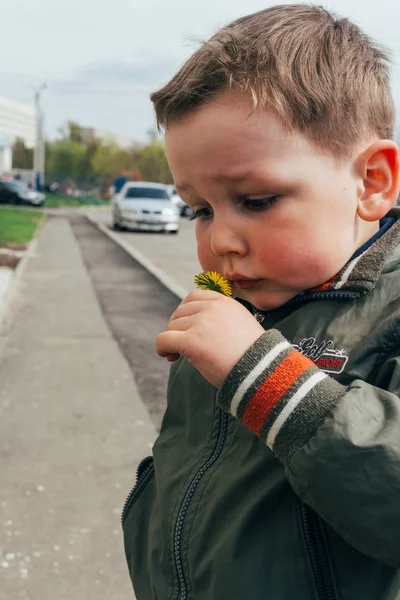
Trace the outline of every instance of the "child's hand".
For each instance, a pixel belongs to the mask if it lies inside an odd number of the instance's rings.
[[[251,314],[238,302],[217,292],[205,290],[195,290],[184,299],[170,318],[165,331],[158,336],[156,342],[156,350],[159,355],[171,361],[177,360],[181,354],[215,387],[219,387],[233,367],[243,355],[265,331]]]

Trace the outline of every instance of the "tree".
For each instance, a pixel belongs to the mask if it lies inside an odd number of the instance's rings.
[[[139,173],[142,180],[164,183],[172,183],[173,179],[166,158],[164,144],[155,138],[148,144],[142,147],[133,145],[130,149],[122,148],[115,143],[106,143],[93,139],[85,139],[82,128],[76,123],[70,121],[60,132],[60,139],[46,143],[46,170],[49,175],[60,178],[79,179],[83,178],[92,180],[97,177],[117,178],[122,172]]]
[[[77,142],[79,143],[83,143],[82,129],[80,125],[72,121],[68,121],[68,136],[71,141]]]
[[[120,148],[116,143],[106,144],[102,143],[97,146],[92,158],[92,168],[94,173],[98,175],[112,177],[117,177],[121,171],[137,170],[137,164],[134,151],[130,151]]]
[[[84,176],[88,176],[86,158],[87,150],[86,146],[78,142],[67,139],[62,139],[47,144],[47,148],[46,171],[56,176],[62,176],[76,178]]]
[[[12,165],[14,169],[33,169],[33,149],[26,147],[24,142],[21,138],[17,138],[14,143],[12,147]]]
[[[137,164],[143,178],[143,180],[168,184],[173,183],[172,175],[166,157],[164,144],[160,141],[154,140],[153,142],[141,148],[137,154]]]

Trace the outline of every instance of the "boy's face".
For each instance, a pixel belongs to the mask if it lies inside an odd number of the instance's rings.
[[[351,256],[378,228],[378,223],[362,221],[357,214],[358,201],[363,191],[362,182],[350,162],[338,166],[333,157],[318,150],[301,134],[287,132],[272,112],[264,111],[251,112],[251,103],[232,92],[223,95],[169,127],[166,134],[167,155],[178,191],[186,202],[196,211],[196,232],[199,260],[203,270],[216,270],[232,280],[234,295],[248,301],[261,310],[268,310],[280,306],[301,292],[328,281],[344,266]]]

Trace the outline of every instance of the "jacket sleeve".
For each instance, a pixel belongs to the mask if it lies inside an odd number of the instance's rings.
[[[274,452],[284,465],[287,477],[294,491],[348,542],[360,551],[384,563],[400,568],[400,369],[399,346],[382,362],[374,381],[386,388],[375,387],[361,380],[354,380],[347,388],[319,369],[314,363],[300,353],[276,330],[270,330],[261,336],[229,373],[218,392],[217,400],[223,409],[239,419],[251,430]]]

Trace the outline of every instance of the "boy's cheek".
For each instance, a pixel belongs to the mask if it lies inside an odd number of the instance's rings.
[[[287,245],[277,244],[267,249],[261,248],[257,258],[257,263],[262,266],[261,270],[265,278],[271,282],[276,282],[278,287],[289,288],[298,292],[322,284],[336,274],[336,264],[329,260],[324,253],[317,250],[313,252],[311,247],[307,249],[301,246],[297,247]]]
[[[276,237],[267,241],[254,237],[250,249],[250,263],[248,263],[248,257],[244,257],[246,264],[251,264],[257,276],[285,285],[298,290],[302,290],[317,286],[328,281],[331,277],[335,276],[348,260],[348,256],[338,251],[337,245],[329,246],[328,240],[323,241],[313,238],[312,232],[309,232],[306,240],[289,239],[281,237]],[[203,271],[214,270],[223,273],[225,266],[224,258],[215,254],[211,249],[206,237],[198,237],[198,246],[197,250],[199,262]]]
[[[223,260],[212,252],[210,248],[206,244],[198,242],[198,247],[197,252],[200,265],[203,271],[214,270],[221,272],[223,271]]]

